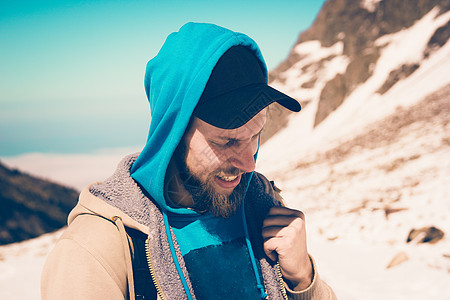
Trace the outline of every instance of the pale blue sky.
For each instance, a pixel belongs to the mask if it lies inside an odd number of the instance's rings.
[[[249,35],[259,44],[270,70],[285,58],[300,33],[311,25],[325,0],[303,1],[244,1],[240,0],[218,1],[0,1],[0,157],[32,152],[61,153],[83,153],[102,148],[144,146],[149,123],[149,110],[143,87],[143,77],[147,61],[156,55],[167,36],[189,21],[213,23]]]

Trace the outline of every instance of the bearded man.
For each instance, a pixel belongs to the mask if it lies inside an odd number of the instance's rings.
[[[83,190],[78,204],[69,215],[69,226],[48,258],[42,276],[42,299],[310,299],[335,299],[335,295],[329,286],[320,280],[315,264],[307,250],[304,216],[302,212],[285,207],[281,197],[272,184],[255,170],[260,135],[266,123],[268,106],[275,101],[291,111],[300,111],[300,104],[294,99],[267,85],[268,72],[259,48],[248,36],[211,24],[188,23],[177,32],[170,35],[156,57],[149,61],[144,81],[151,112],[151,122],[147,142],[142,152],[125,157],[114,174],[103,182],[93,184]]]

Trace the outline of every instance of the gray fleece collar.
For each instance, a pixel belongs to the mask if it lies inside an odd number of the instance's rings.
[[[119,209],[126,214],[139,223],[148,226],[150,225],[149,220],[150,211],[152,206],[151,201],[143,192],[136,181],[130,176],[130,171],[131,167],[140,153],[136,153],[126,156],[121,160],[112,176],[111,176],[101,183],[92,185],[90,188],[90,192],[107,203]]]

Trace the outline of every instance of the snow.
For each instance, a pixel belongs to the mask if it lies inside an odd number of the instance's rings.
[[[434,9],[411,27],[380,39],[376,42],[385,45],[371,78],[352,92],[341,106],[317,127],[313,128],[319,93],[325,82],[346,69],[349,60],[342,55],[342,46],[338,43],[328,48],[323,47],[316,41],[305,43],[295,49],[304,59],[285,72],[286,83],[274,82],[272,86],[310,97],[311,101],[300,113],[291,117],[289,125],[260,148],[257,169],[276,182],[289,206],[303,210],[306,216],[309,251],[316,260],[319,274],[334,290],[340,300],[372,299],[445,300],[450,299],[450,203],[450,125],[448,113],[450,82],[450,42],[426,59],[422,58],[423,50],[432,33],[450,19],[450,12],[439,15]],[[94,153],[90,155],[33,154],[1,159],[7,164],[81,189],[85,184],[108,177],[123,155],[134,152],[138,149],[123,149],[119,151]],[[0,299],[39,299],[39,277],[45,258],[62,230],[26,242],[0,247]],[[446,233],[444,238],[435,244],[405,243],[410,229],[435,225]],[[374,93],[383,83],[391,71],[406,63],[420,63],[420,67],[408,77],[395,84],[389,91],[382,95]],[[299,88],[300,84],[309,81],[315,73],[319,82],[314,89]],[[392,259],[402,252],[408,259],[396,266],[387,268]],[[315,63],[333,55],[332,59],[324,61],[320,69],[302,70],[308,63]],[[364,5],[369,9],[379,1],[364,1]]]
[[[53,233],[46,234],[34,239],[15,244],[0,246],[0,299],[8,299],[27,300],[40,299],[40,275],[47,255],[64,230],[60,230]]]
[[[313,62],[318,61],[332,55],[339,55],[343,53],[344,46],[343,42],[338,42],[330,47],[322,47],[320,41],[314,40],[316,41],[309,41],[299,44],[294,47],[294,51],[301,56],[307,56],[306,61],[305,59],[306,65]]]
[[[429,267],[424,267],[420,260],[412,258],[407,262],[388,270],[384,269],[390,259],[402,248],[385,245],[375,245],[365,246],[360,243],[344,242],[314,242],[309,245],[310,252],[314,254],[322,278],[332,286],[339,300],[379,299],[400,300],[421,299],[434,300],[448,300],[450,296],[448,292],[448,280],[449,276],[447,270],[439,270]],[[420,247],[413,252],[429,253],[429,249]]]

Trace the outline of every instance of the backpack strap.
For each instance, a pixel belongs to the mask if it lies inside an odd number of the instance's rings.
[[[147,238],[145,234],[137,230],[129,228],[125,228],[132,241],[134,249],[134,253],[132,257],[133,272],[135,292],[135,300],[150,300],[157,299],[157,292],[151,277],[147,261],[145,246],[145,242]]]

